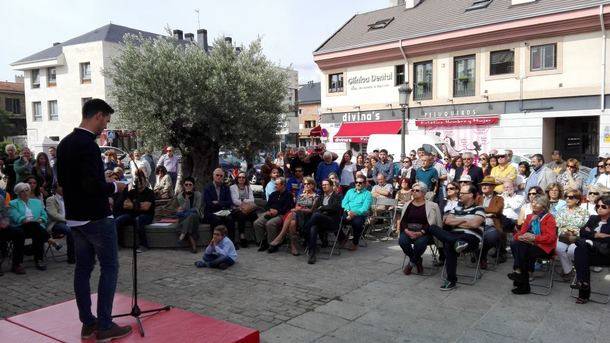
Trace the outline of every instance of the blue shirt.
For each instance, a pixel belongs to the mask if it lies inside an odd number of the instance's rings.
[[[221,241],[216,245],[212,246],[211,244],[205,249],[205,254],[217,253],[219,255],[226,256],[230,258],[235,262],[237,261],[237,255],[236,250],[233,243],[229,238],[225,236],[222,241]]]
[[[543,169],[542,165],[538,170],[532,169],[531,173],[526,182],[525,189],[525,194],[529,193],[529,189],[533,187],[538,185],[538,179]]]
[[[376,162],[378,163],[374,166],[373,175],[375,179],[379,173],[383,174],[385,176],[386,182],[390,183],[393,181],[394,173],[394,166],[388,159],[384,164],[380,161]]]
[[[317,170],[315,174],[315,180],[318,185],[320,185],[323,180],[327,178],[331,172],[334,172],[338,177],[340,173],[339,170],[339,166],[336,162],[332,162],[328,164],[324,161],[319,163]]]
[[[270,180],[267,184],[265,188],[265,191],[266,199],[269,199],[269,197],[276,189],[276,185],[274,180]]]
[[[438,172],[434,166],[432,166],[428,168],[430,169],[424,170],[423,167],[416,170],[416,180],[425,183],[428,187],[430,191],[433,191],[433,183],[439,182],[438,181]]]

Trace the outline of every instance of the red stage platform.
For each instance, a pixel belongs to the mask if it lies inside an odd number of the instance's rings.
[[[217,343],[224,342],[259,343],[259,334],[257,330],[243,327],[238,325],[189,312],[178,308],[173,308],[169,311],[163,312],[147,317],[141,317],[146,336],[141,338],[135,319],[131,317],[116,318],[115,323],[122,325],[131,325],[134,333],[116,342],[166,342],[170,341],[179,342],[202,342]],[[10,323],[4,323],[0,328],[0,342],[55,342],[55,340],[62,342],[84,342],[80,337],[81,324],[78,318],[78,313],[75,300],[65,302],[6,319]],[[113,313],[117,314],[130,312],[131,307],[131,298],[121,294],[116,294],[114,302]],[[144,300],[138,300],[141,311],[162,307],[162,305]],[[31,335],[32,339],[14,340],[14,336],[22,339],[20,332],[16,330],[29,331],[23,335]],[[93,311],[95,315],[96,296],[92,296]]]
[[[23,343],[57,343],[58,341],[30,330],[9,322],[5,320],[0,320],[0,342]]]

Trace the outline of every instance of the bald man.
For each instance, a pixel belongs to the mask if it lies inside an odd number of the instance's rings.
[[[229,238],[235,243],[235,235],[234,222],[231,216],[219,216],[214,213],[223,210],[231,210],[232,201],[229,187],[224,182],[225,172],[220,168],[216,168],[213,173],[213,182],[204,188],[203,195],[203,201],[205,205],[204,214],[204,223],[209,223],[211,232],[216,226],[223,224],[228,228]]]

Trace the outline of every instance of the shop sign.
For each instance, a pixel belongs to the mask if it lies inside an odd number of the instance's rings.
[[[387,72],[369,72],[361,74],[356,75],[348,76],[347,83],[349,89],[353,91],[362,90],[381,88],[392,87],[394,86],[394,74],[392,70]]]
[[[444,119],[420,120],[416,120],[416,125],[420,127],[431,127],[454,126],[492,125],[499,123],[499,116],[490,116],[488,117],[468,117],[458,118]]]
[[[505,113],[505,102],[496,102],[494,103],[486,103],[462,105],[438,106],[415,108],[411,108],[411,114],[413,118],[420,119],[437,119],[461,117],[469,117],[491,115],[495,115]]]

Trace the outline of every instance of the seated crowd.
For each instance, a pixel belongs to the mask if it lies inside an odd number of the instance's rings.
[[[438,251],[437,265],[444,265],[446,277],[440,289],[449,290],[456,288],[458,255],[471,252],[479,257],[479,269],[488,269],[488,256],[494,256],[494,264],[507,262],[508,247],[513,257],[513,271],[507,276],[513,281],[515,294],[530,293],[530,274],[536,270],[538,259],[557,258],[561,266],[561,278],[566,281],[574,280],[571,286],[579,291],[578,303],[587,303],[591,292],[589,268],[610,265],[610,227],[606,224],[610,213],[610,159],[602,158],[586,180],[579,174],[580,162],[574,159],[563,160],[559,152],[552,153],[553,161],[546,164],[542,155],[533,155],[530,163],[512,164],[512,150],[492,151],[488,154],[474,155],[468,152],[447,160],[420,148],[395,163],[385,150],[355,157],[348,151],[340,157],[320,146],[308,155],[304,149],[291,150],[274,160],[267,158],[261,170],[266,203],[258,206],[245,173],[238,173],[233,185],[226,185],[224,169],[213,170],[212,181],[199,192],[193,177],[183,177],[177,188],[177,159],[170,146],[153,169],[152,156],[137,151],[130,155],[133,178],[129,189],[109,199],[118,231],[129,225],[138,233],[138,252],[148,249],[145,227],[161,216],[174,221],[178,244],[187,244],[191,252],[198,253],[200,223],[209,224],[211,239],[196,267],[227,268],[237,261],[237,250],[248,247],[250,237],[261,252],[276,253],[286,241],[291,255],[298,256],[304,246],[309,264],[314,264],[319,249],[330,246],[329,233],[334,234],[337,246],[353,252],[357,250],[367,225],[381,213],[396,213],[396,217],[390,216],[401,248],[408,260],[403,269],[405,275],[424,274],[423,254],[430,245]],[[66,236],[68,263],[74,263],[73,241],[64,217],[62,191],[54,176],[54,155],[38,154],[36,160],[31,160],[31,152],[25,147],[18,158],[14,146],[7,146],[2,172],[9,177],[10,192],[0,192],[0,247],[5,255],[7,242],[13,242],[12,271],[19,274],[26,273],[22,265],[25,238],[31,238],[35,266],[44,271],[44,243],[57,247],[54,237]],[[125,176],[115,153],[109,152],[103,156],[107,179],[125,181]],[[376,205],[381,199],[392,200],[394,205]],[[252,223],[254,238],[246,232],[247,223]]]

